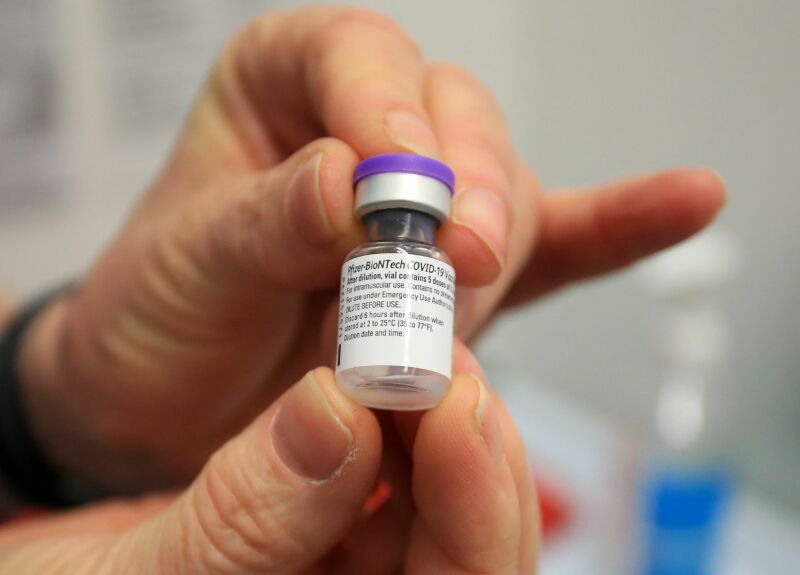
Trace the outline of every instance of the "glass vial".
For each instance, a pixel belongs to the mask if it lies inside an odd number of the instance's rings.
[[[451,376],[455,274],[448,256],[433,245],[436,229],[448,219],[455,176],[449,167],[431,158],[408,154],[387,154],[366,159],[357,166],[354,177],[356,190],[355,211],[366,227],[368,241],[354,249],[347,257],[342,267],[336,365],[337,382],[342,391],[363,405],[390,410],[422,410],[435,406],[447,392]]]

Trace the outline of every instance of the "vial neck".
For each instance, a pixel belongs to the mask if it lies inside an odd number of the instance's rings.
[[[406,209],[385,209],[366,214],[362,219],[366,229],[368,241],[394,241],[401,240],[414,241],[429,244],[433,244],[438,222],[436,218],[424,213]]]

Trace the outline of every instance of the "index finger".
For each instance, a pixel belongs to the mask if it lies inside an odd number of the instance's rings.
[[[220,62],[216,74],[223,90],[230,93],[229,103],[241,104],[243,100],[234,98],[237,92],[242,95],[266,129],[267,142],[256,142],[252,149],[257,151],[266,145],[283,152],[292,151],[321,135],[329,135],[345,141],[362,157],[383,153],[403,151],[438,157],[439,148],[424,106],[424,70],[418,46],[402,28],[387,17],[360,9],[332,7],[312,7],[269,15],[255,21],[240,33]]]
[[[521,518],[517,488],[504,448],[499,412],[487,388],[475,376],[457,375],[443,401],[423,416],[414,446],[413,492],[418,514],[411,535],[407,568],[409,573],[508,573],[520,571]]]

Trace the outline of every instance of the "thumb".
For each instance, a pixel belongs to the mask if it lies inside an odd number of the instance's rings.
[[[294,572],[306,567],[332,548],[356,519],[377,478],[381,450],[381,436],[378,423],[370,411],[352,402],[337,390],[331,370],[319,367],[291,388],[245,430],[215,453],[191,487],[166,511],[131,530],[115,542],[108,557],[116,571],[178,575],[264,574]]]
[[[352,175],[359,158],[349,146],[335,138],[322,138],[308,144],[281,163],[265,172],[233,179],[215,180],[197,191],[191,202],[183,202],[162,225],[161,235],[186,251],[202,274],[216,283],[226,283],[224,294],[254,280],[262,291],[265,284],[274,287],[308,290],[335,284],[341,260],[358,241],[363,233],[353,213]]]

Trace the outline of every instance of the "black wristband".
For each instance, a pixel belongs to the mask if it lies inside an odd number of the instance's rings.
[[[23,503],[40,506],[66,507],[74,503],[63,494],[61,474],[45,457],[29,425],[22,392],[18,361],[22,343],[27,329],[43,309],[52,301],[69,289],[61,288],[36,300],[22,310],[10,323],[0,341],[0,471],[13,495]]]

